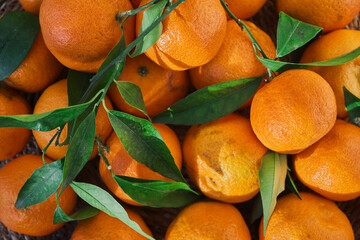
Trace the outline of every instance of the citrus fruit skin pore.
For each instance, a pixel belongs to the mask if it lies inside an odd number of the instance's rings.
[[[222,240],[249,240],[251,239],[249,230],[240,212],[233,206],[229,204],[217,202],[198,202],[184,208],[173,221],[168,228],[165,238],[165,240],[207,240],[211,239]]]
[[[323,36],[312,43],[309,46],[305,51],[300,62],[305,63],[323,61],[329,60],[338,57],[354,50],[360,46],[360,31],[356,30],[341,29],[329,33]],[[360,97],[360,83],[359,79],[360,73],[360,56],[355,59],[341,65],[326,67],[312,67],[308,69],[318,73],[330,84],[335,94],[337,106],[338,117],[343,118],[348,116],[348,114],[345,107],[343,87],[345,87],[351,92],[358,97]]]
[[[360,9],[360,1],[356,0],[277,0],[277,8],[279,12],[282,11],[291,16],[297,19],[310,24],[322,27],[324,32],[327,32],[343,28],[352,21],[355,16],[359,13]]]
[[[130,156],[121,143],[115,132],[113,132],[106,143],[110,150],[105,155],[109,162],[114,173],[114,174],[143,179],[167,181],[174,181],[163,176],[144,165],[138,162]],[[153,124],[160,134],[173,157],[176,165],[181,171],[182,161],[181,145],[174,131],[164,124]],[[119,198],[126,203],[137,206],[142,206],[133,200],[121,189],[113,178],[104,161],[100,158],[99,167],[100,176],[107,187]]]
[[[7,127],[5,128],[0,128],[0,161],[8,159],[15,156],[17,154],[25,147],[31,135],[31,130],[23,128],[11,127]],[[30,106],[24,97],[22,96],[14,90],[7,87],[0,86],[0,115],[11,115],[30,114],[31,110]]]
[[[308,70],[289,70],[276,77],[257,92],[254,97],[251,107],[250,116],[251,125],[257,137],[265,146],[274,151],[287,154],[294,154],[299,152],[315,143],[331,130],[335,123],[337,113],[335,95],[329,84],[322,77],[316,73]]]
[[[138,233],[133,230],[118,219],[110,216],[105,213],[100,211],[97,215],[91,218],[79,221],[79,223],[75,229],[72,235],[71,240],[87,240],[91,239],[122,240],[146,240],[147,238],[143,237]],[[151,232],[144,221],[139,214],[132,210],[126,208],[126,211],[130,219],[136,222],[145,233],[152,236]]]
[[[150,59],[162,67],[168,69],[176,71],[186,70],[192,68],[203,65],[210,61],[217,53],[224,39],[226,31],[226,16],[225,11],[219,0],[187,0],[181,4],[162,21],[163,27],[162,33],[158,41],[151,47],[145,53]],[[138,35],[139,33],[144,12],[140,12],[136,18],[136,29]],[[150,2],[150,0],[143,0],[140,5]]]
[[[61,108],[68,107],[67,82],[68,80],[64,79],[60,81],[55,83],[47,88],[42,94],[36,103],[34,110],[34,114],[38,114],[55,110]],[[104,108],[102,103],[100,105],[96,117],[96,122],[95,137],[100,137],[103,142],[105,142],[107,138],[111,133],[112,129],[107,113]],[[57,131],[57,128],[48,132],[32,131],[35,139],[41,149],[44,149],[48,144],[48,143]],[[46,155],[55,160],[63,158],[66,154],[67,148],[68,150],[68,145],[60,146],[55,146],[53,142],[46,151]],[[66,138],[68,130],[66,124],[59,138],[59,143],[63,143]],[[107,109],[112,110],[112,105],[110,99],[105,95],[105,101]],[[93,150],[90,159],[92,159],[97,156],[97,144],[94,144]]]
[[[316,143],[300,153],[294,156],[294,168],[299,180],[308,187],[329,199],[337,201],[347,201],[356,198],[360,196],[360,128],[342,120],[337,120],[331,131]]]
[[[231,203],[235,203],[247,201],[256,195],[259,191],[258,172],[260,167],[261,159],[267,150],[256,137],[251,128],[250,122],[247,118],[235,113],[233,113],[219,119],[200,125],[192,126],[186,135],[183,144],[184,165],[191,180],[207,197],[221,201]]]
[[[42,32],[46,45],[52,53],[62,64],[71,69],[87,72],[96,72],[111,50],[118,42],[122,35],[120,25],[116,19],[117,13],[132,10],[132,4],[127,0],[79,0],[75,1],[61,0],[43,0],[40,10],[40,23]],[[124,31],[126,42],[128,43],[132,42],[135,36],[135,25],[134,18],[128,18],[124,25]]]
[[[325,239],[340,240],[354,240],[354,233],[351,225],[345,214],[339,209],[335,203],[312,193],[301,192],[302,201],[294,194],[289,194],[279,199],[272,215],[267,225],[265,238],[264,236],[263,219],[261,221],[259,231],[259,240],[265,240],[275,239],[278,240],[301,240],[306,239],[321,240]]]
[[[143,54],[134,58],[128,58],[122,73],[118,79],[118,81],[126,81],[131,82],[140,87],[147,112],[150,117],[155,116],[186,96],[189,86],[188,74],[184,71],[173,71],[164,69],[153,62]],[[120,110],[139,117],[145,117],[145,115],[125,102],[120,93],[115,83],[110,88],[108,93],[115,106]]]
[[[266,0],[240,0],[242,1],[236,0],[226,0],[226,4],[227,3],[230,10],[237,18],[242,19],[247,19],[255,15],[261,8],[266,2]]]
[[[25,58],[16,70],[7,78],[3,82],[7,85],[13,88],[26,92],[30,93],[34,93],[42,90],[55,81],[62,71],[63,67],[47,48],[44,42],[41,31],[36,38],[29,52]]]
[[[55,193],[43,202],[30,206],[25,209],[15,209],[15,203],[19,192],[23,185],[35,170],[43,166],[42,156],[38,155],[22,155],[8,163],[0,169],[0,220],[5,226],[13,231],[23,234],[34,236],[44,236],[54,232],[63,226],[65,224],[63,223],[53,225],[53,214],[57,206]],[[61,208],[67,215],[71,215],[75,208],[77,196],[71,187],[67,187],[60,197],[59,202]],[[46,157],[45,158],[47,163],[51,162],[52,160]]]

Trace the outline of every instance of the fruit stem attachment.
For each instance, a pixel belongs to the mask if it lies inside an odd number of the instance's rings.
[[[102,142],[100,137],[96,137],[95,140],[96,144],[97,142],[98,150],[98,154],[100,157],[105,163],[107,167],[111,172],[113,175],[112,171],[111,166],[108,159],[106,157],[104,153],[104,150],[106,153],[109,152],[109,147],[108,147]]]
[[[116,20],[119,22],[121,22],[124,16],[133,16],[142,11],[155,4],[161,0],[153,0],[148,3],[135,9],[126,11],[124,12],[119,12],[116,16]],[[170,2],[172,1],[170,0],[169,0]]]
[[[239,19],[232,13],[228,7],[228,5],[224,0],[220,0],[221,3],[228,14],[231,18],[235,20],[235,21],[241,28],[245,30],[251,39],[253,43],[260,52],[263,57],[267,59],[269,59],[256,40],[253,36],[248,28],[243,22],[243,21]]]

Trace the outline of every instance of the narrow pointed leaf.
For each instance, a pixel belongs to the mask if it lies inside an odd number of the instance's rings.
[[[345,99],[345,103],[346,109],[351,120],[354,124],[360,127],[360,99],[353,94],[345,87],[343,87],[344,95]]]
[[[68,105],[70,106],[75,105],[80,103],[81,96],[85,93],[87,88],[89,87],[90,81],[90,80],[94,74],[93,73],[89,73],[81,72],[70,69],[67,78],[67,85],[68,101]]]
[[[156,20],[160,18],[160,17],[163,12],[168,0],[161,0],[161,1],[152,6],[146,10],[144,11],[141,25],[139,35],[144,32],[144,30],[151,26]],[[162,33],[163,27],[162,23],[160,22],[157,26],[148,33],[136,46],[135,50],[131,56],[132,57],[138,56],[139,55],[143,53],[147,50],[154,44],[155,44],[160,37]]]
[[[49,131],[64,125],[68,122],[74,119],[82,113],[89,106],[90,102],[82,104],[68,107],[54,110],[49,112],[38,114],[4,116],[0,116],[0,127],[21,127],[37,131]]]
[[[110,52],[100,67],[97,74],[93,76],[90,81],[91,83],[89,87],[86,92],[82,95],[81,101],[86,101],[94,96],[100,91],[107,88],[114,80],[118,79],[124,67],[126,55],[110,68],[103,76],[98,79],[99,74],[98,73],[103,71],[107,67],[126,49],[126,42],[124,33],[122,31],[122,36],[120,40]]]
[[[303,22],[293,18],[281,11],[280,14],[277,31],[277,46],[276,57],[282,57],[288,54],[301,47],[307,43],[311,40],[320,32],[321,32],[322,28],[309,24]]]
[[[60,194],[65,190],[67,186],[71,183],[82,169],[89,159],[92,153],[95,136],[95,118],[96,116],[95,111],[92,111],[84,120],[79,126],[72,139],[70,143],[65,157],[63,173],[63,183],[61,187]]]
[[[53,218],[53,224],[56,224],[66,222],[82,220],[90,218],[98,214],[99,212],[99,210],[91,206],[88,206],[81,209],[76,212],[70,216],[67,215],[60,207],[61,206],[57,206],[57,207],[55,210]]]
[[[170,124],[189,125],[202,124],[219,118],[233,112],[245,103],[255,92],[259,86],[262,80],[262,77],[253,77],[249,78],[243,78],[212,85],[196,91],[176,103],[167,110],[152,118],[153,122]]]
[[[28,12],[20,11],[16,11],[5,14],[0,20],[0,81],[10,76],[18,67],[27,55],[31,48],[38,34],[40,27],[38,17]]]
[[[35,170],[28,180],[24,184],[19,193],[15,205],[17,209],[24,208],[43,202],[56,192],[60,186],[62,179],[62,174],[63,164],[62,159],[54,162],[49,163]]]
[[[259,178],[260,192],[262,200],[263,211],[264,219],[264,235],[265,233],[268,221],[276,205],[277,197],[285,188],[285,181],[287,174],[287,155],[277,153],[270,150],[262,157],[261,166],[259,172]]]
[[[144,115],[148,116],[147,111],[145,105],[140,87],[139,87],[135,84],[131,82],[125,81],[116,81],[116,84],[119,91],[123,99],[131,106],[142,112]]]
[[[131,157],[137,161],[145,165],[154,171],[164,176],[176,181],[185,182],[179,169],[178,169],[170,152],[163,140],[160,134],[150,122],[144,119],[138,118],[128,114],[112,110],[107,112],[112,126],[122,144]]]
[[[118,184],[126,194],[130,196],[133,200],[141,204],[146,205],[152,207],[166,207],[170,208],[175,207],[182,207],[192,203],[200,199],[199,194],[192,190],[186,183],[180,182],[171,182],[150,180],[133,178],[124,176],[114,176],[114,178]]]
[[[305,63],[296,63],[284,62],[268,59],[263,58],[259,56],[259,54],[255,51],[256,54],[259,60],[268,68],[272,71],[280,73],[290,69],[302,69],[307,68],[313,66],[333,66],[343,64],[352,60],[360,56],[360,47],[346,54],[340,56],[333,59],[319,62]]]
[[[295,184],[292,179],[290,173],[288,172],[287,174],[285,183],[286,185],[291,191],[292,192],[297,195],[298,198],[301,199],[302,199]]]
[[[123,207],[108,193],[104,190],[92,184],[76,182],[71,182],[71,186],[78,196],[88,203],[90,205],[102,211],[111,216],[119,219],[125,224],[143,236],[148,238],[154,240],[153,238],[148,235],[144,232],[142,230],[137,223],[133,221],[129,218],[127,213]]]

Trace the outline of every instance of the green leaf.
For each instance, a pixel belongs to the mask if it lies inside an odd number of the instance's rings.
[[[68,105],[70,106],[75,105],[80,103],[81,99],[81,98],[85,93],[87,89],[89,86],[91,77],[95,74],[89,73],[81,72],[70,69],[67,78],[67,85],[68,101]],[[76,130],[81,122],[89,113],[92,109],[92,106],[89,106],[90,110],[86,111],[82,114],[76,119],[73,120],[68,123],[68,130],[67,136],[64,142],[59,145],[65,145],[69,144],[70,140],[72,134],[71,133]]]
[[[115,82],[120,93],[123,99],[131,106],[135,108],[140,111],[149,118],[145,105],[140,87],[139,87],[135,84],[131,82],[125,81],[115,81]]]
[[[259,172],[259,178],[260,192],[262,200],[263,211],[264,219],[264,236],[268,221],[276,205],[277,197],[285,188],[285,181],[287,174],[287,155],[277,153],[270,150],[262,157],[261,166]]]
[[[116,175],[114,178],[123,191],[128,195],[135,201],[141,204],[146,205],[152,207],[164,207],[173,208],[182,207],[192,203],[200,199],[199,195],[189,187],[186,183],[180,182],[171,182],[151,180],[133,178],[124,176]]]
[[[50,131],[60,126],[62,126],[74,119],[82,113],[89,106],[91,102],[89,102],[82,104],[58,109],[49,112],[38,114],[4,116],[0,116],[0,127],[21,127],[38,131]]]
[[[297,195],[299,199],[302,199],[295,184],[292,179],[290,174],[288,171],[285,182],[286,185],[291,191],[292,192]]]
[[[358,48],[346,54],[340,56],[333,59],[319,62],[307,63],[294,63],[284,62],[268,59],[263,58],[259,56],[259,54],[255,51],[256,54],[259,60],[268,68],[272,71],[280,73],[290,69],[302,69],[307,68],[313,66],[333,66],[343,64],[352,60],[360,56],[360,47],[358,47]]]
[[[68,105],[70,106],[75,105],[80,103],[81,96],[83,96],[89,86],[90,82],[90,80],[94,74],[93,73],[89,73],[81,72],[74,70],[70,69],[67,78],[67,85],[68,101]]]
[[[259,86],[262,80],[262,77],[253,77],[249,78],[245,78],[233,80],[209,86],[194,92],[176,103],[167,110],[152,118],[153,122],[161,123],[185,125],[192,125],[205,123],[219,118],[233,112],[246,102],[255,92]]]
[[[276,55],[278,58],[286,55],[301,47],[307,43],[311,40],[320,32],[321,32],[322,28],[309,24],[303,22],[293,18],[283,12],[280,12],[280,16],[278,24],[277,33],[277,48]]]
[[[141,23],[139,35],[144,32],[144,30],[151,26],[156,20],[160,18],[168,1],[169,0],[161,0],[161,1],[152,6],[146,10],[145,10],[143,14],[143,18]],[[157,26],[150,31],[136,46],[135,51],[131,54],[131,58],[139,55],[143,53],[147,50],[154,44],[155,44],[160,37],[162,33],[163,27],[162,23],[160,22]]]
[[[144,119],[138,118],[128,114],[112,110],[107,112],[112,126],[122,144],[131,157],[137,161],[145,165],[154,171],[159,173],[164,176],[176,181],[185,182],[179,169],[178,169],[170,152],[163,140],[160,134],[151,123]]]
[[[129,218],[127,213],[123,207],[108,193],[104,190],[92,184],[76,182],[72,182],[70,185],[77,194],[82,199],[92,206],[102,211],[111,216],[119,219],[125,224],[146,238],[154,240],[154,239],[142,231],[142,230],[137,223],[133,221]]]
[[[86,101],[94,96],[100,91],[108,88],[113,81],[118,79],[124,67],[126,55],[121,59],[112,67],[98,80],[96,80],[99,72],[101,72],[111,64],[126,48],[126,42],[124,34],[122,30],[122,36],[120,40],[110,52],[100,67],[97,74],[90,80],[91,84],[87,90],[84,94],[81,100]]]
[[[27,55],[31,48],[38,34],[40,27],[38,17],[28,12],[20,11],[16,11],[5,14],[0,20],[0,81],[10,76],[18,67]]]
[[[94,141],[95,137],[95,120],[96,116],[95,111],[92,111],[84,120],[79,126],[72,139],[69,145],[68,149],[66,153],[63,172],[63,183],[61,187],[60,194],[64,191],[69,184],[73,181],[78,174],[83,168],[89,159],[93,150]]]
[[[18,195],[15,205],[16,209],[24,208],[43,202],[56,192],[60,186],[62,179],[62,175],[63,163],[61,159],[57,161],[46,164],[39,168],[35,170],[28,180],[25,183],[22,187]]]
[[[56,224],[66,222],[82,220],[90,218],[98,214],[99,212],[99,210],[91,206],[88,206],[81,209],[76,212],[70,216],[67,215],[60,207],[61,206],[57,206],[57,207],[55,210],[53,218],[53,224]]]
[[[346,109],[350,118],[353,123],[360,127],[360,99],[353,94],[345,87],[343,87],[345,102]]]

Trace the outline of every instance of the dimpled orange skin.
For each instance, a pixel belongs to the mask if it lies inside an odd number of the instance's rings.
[[[0,128],[0,161],[8,159],[15,156],[18,153],[25,147],[31,135],[31,130],[23,128],[7,127],[5,128]],[[31,110],[30,106],[24,97],[23,97],[18,93],[14,90],[9,88],[0,86],[0,115],[10,115],[31,114]]]
[[[195,88],[200,89],[215,84],[231,80],[248,77],[253,77],[260,76],[266,73],[267,69],[258,59],[255,54],[250,37],[248,35],[245,31],[240,28],[234,20],[230,20],[227,24],[227,29],[226,36],[220,49],[215,57],[208,63],[202,66],[189,70],[190,78]],[[273,60],[276,56],[276,49],[270,37],[264,32],[251,22],[244,21],[247,26],[267,56]],[[243,107],[250,106],[250,100]]]
[[[139,163],[130,156],[122,145],[115,132],[113,132],[106,143],[109,148],[109,152],[105,154],[110,164],[113,171],[116,175],[120,175],[137,178],[147,179],[151,180],[174,181],[168,178],[167,178],[152,170],[143,164]],[[182,163],[182,157],[181,146],[178,138],[173,130],[164,124],[154,124],[154,126],[159,132],[170,151],[178,168],[181,169]],[[133,200],[119,187],[102,159],[100,159],[99,168],[100,175],[103,181],[110,190],[114,194],[123,201],[129,204],[137,206],[143,206]]]
[[[256,195],[259,191],[258,172],[260,167],[261,159],[267,150],[256,137],[251,128],[250,122],[247,118],[235,113],[233,113],[219,119],[205,124],[192,126],[186,135],[183,144],[184,165],[190,178],[207,197],[221,201],[231,203],[235,203],[247,201]]]
[[[133,230],[118,219],[110,216],[105,213],[100,211],[97,215],[91,218],[79,221],[79,223],[75,229],[72,235],[71,240],[86,240],[90,239],[97,240],[103,239],[110,240],[143,240],[148,239]],[[136,222],[146,234],[152,236],[151,232],[144,221],[139,214],[129,209],[126,209],[130,219]]]
[[[332,130],[315,144],[298,154],[294,156],[294,168],[299,180],[308,187],[329,199],[337,201],[347,201],[356,198],[360,196],[360,128],[342,120],[337,120]]]
[[[227,3],[230,10],[237,18],[242,19],[247,19],[255,15],[261,8],[266,2],[266,0],[240,0],[242,1],[236,0],[226,0],[226,4]]]
[[[360,31],[354,30],[340,29],[327,34],[314,42],[307,48],[301,60],[302,63],[315,62],[329,60],[352,51],[359,47],[360,47]],[[331,86],[335,94],[337,106],[338,117],[343,118],[348,116],[345,106],[343,89],[344,85],[347,89],[358,97],[360,97],[360,83],[359,79],[360,71],[360,56],[355,59],[342,65],[327,67],[313,67],[309,69],[321,75]]]
[[[122,35],[120,27],[120,23],[117,22],[116,17],[117,13],[133,9],[129,0],[79,0],[75,1],[61,0],[43,0],[40,10],[40,23],[45,42],[47,46],[54,56],[66,67],[80,71],[89,72],[96,72],[111,50],[117,43],[120,39]],[[128,43],[132,42],[135,36],[135,18],[129,18],[124,25],[124,31],[126,42]]]
[[[251,239],[249,230],[240,212],[233,206],[229,204],[216,202],[198,202],[191,205],[182,210],[170,225],[165,236],[165,240],[221,240],[249,240]]]
[[[354,240],[354,233],[351,225],[345,214],[339,209],[335,203],[331,201],[314,194],[301,192],[302,201],[294,194],[289,194],[279,199],[272,215],[267,225],[265,238],[264,236],[263,219],[261,221],[259,231],[259,240],[301,240],[305,239],[320,240],[328,239],[335,240]]]
[[[331,130],[335,123],[336,119],[336,102],[334,94],[330,86],[321,76],[314,72],[307,70],[288,70],[275,78],[258,91],[255,95],[252,102],[250,114],[250,119],[252,127],[257,137],[265,146],[274,151],[287,154],[294,154],[299,152],[315,143]]]
[[[15,204],[18,194],[22,186],[35,170],[43,166],[42,157],[39,155],[22,155],[8,163],[0,169],[0,220],[5,226],[13,231],[23,234],[34,236],[45,236],[57,230],[65,224],[63,223],[53,225],[53,214],[57,206],[55,193],[43,202],[26,208],[27,209],[16,209]],[[74,191],[68,186],[59,199],[59,204],[64,212],[69,215],[74,211],[77,197]],[[46,158],[46,162],[50,162],[53,160]]]
[[[39,33],[32,46],[28,54],[18,68],[7,78],[3,82],[10,87],[18,89],[22,91],[30,93],[34,93],[42,90],[55,81],[62,71],[63,67],[50,52],[47,48],[45,44],[41,33]]]
[[[20,3],[24,9],[25,10],[32,13],[36,15],[39,15],[39,11],[41,4],[43,0],[19,0]]]
[[[291,16],[297,19],[316,26],[322,27],[324,32],[327,32],[342,28],[349,24],[358,13],[360,10],[360,0],[277,0],[277,8],[279,12],[282,11]]]
[[[35,106],[34,110],[34,114],[38,114],[51,111],[68,106],[67,85],[67,81],[68,80],[64,79],[60,81],[55,83],[47,88],[42,94],[38,100]],[[106,141],[112,130],[111,125],[106,112],[102,104],[100,104],[98,112],[96,116],[96,127],[95,136],[100,136],[102,141]],[[36,141],[41,149],[44,149],[48,143],[54,135],[58,129],[54,129],[54,130],[46,132],[32,131]],[[46,155],[55,160],[60,159],[65,156],[68,146],[69,145],[61,146],[55,146],[53,142],[46,151]],[[59,144],[65,141],[67,134],[67,124],[66,124],[61,134],[59,140]],[[109,110],[113,109],[110,99],[106,96],[105,98],[106,106]],[[90,160],[97,156],[97,146],[98,145],[94,144],[93,151],[91,155]]]
[[[163,69],[149,59],[144,54],[137,57],[127,59],[124,69],[118,80],[121,81],[128,81],[133,83],[140,87],[148,114],[151,118],[156,115],[165,110],[176,102],[185,97],[188,91],[189,85],[188,75],[187,72],[181,71],[174,71]],[[110,88],[108,93],[112,101],[117,107],[120,110],[139,117],[146,117],[143,113],[127,104],[121,96],[115,83]]]
[[[162,67],[168,69],[176,71],[186,70],[192,68],[203,65],[210,61],[217,53],[224,39],[226,31],[226,22],[227,20],[225,12],[220,2],[216,0],[187,0],[181,4],[162,21],[163,27],[163,31],[158,41],[151,47],[145,53],[150,59]],[[138,35],[144,12],[140,12],[136,18],[136,30]],[[140,5],[150,2],[150,0],[143,0]]]

